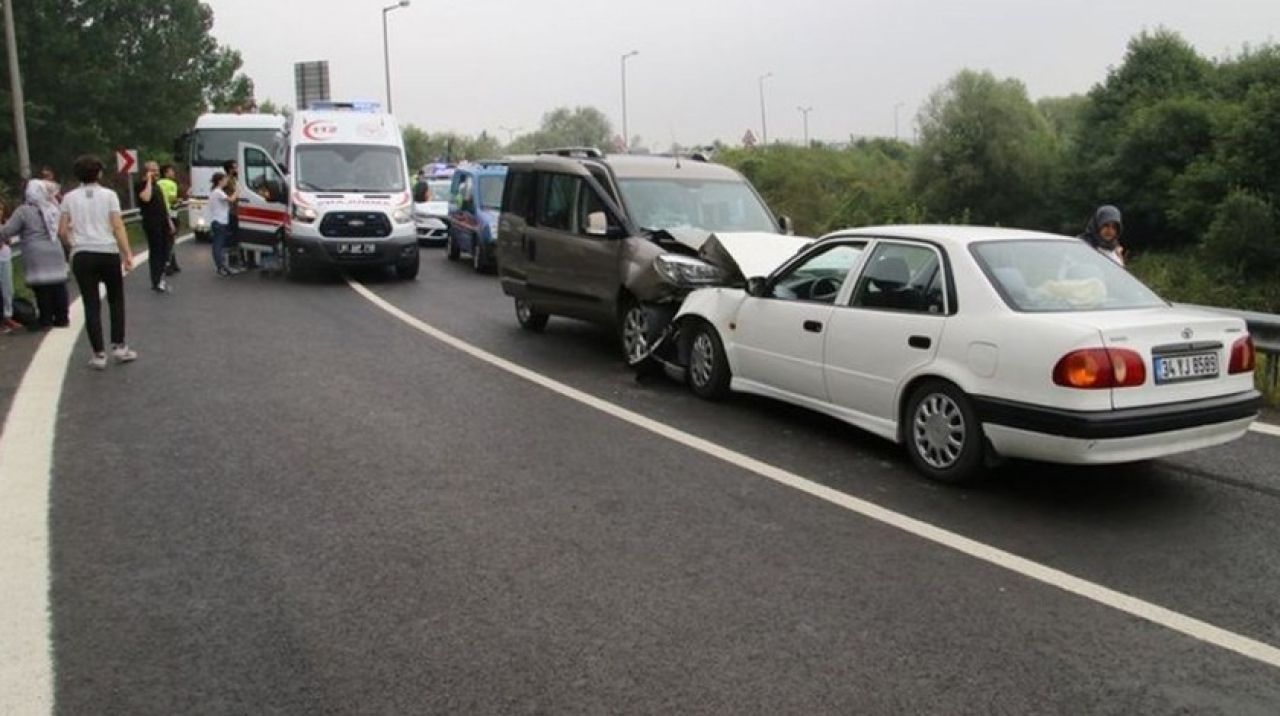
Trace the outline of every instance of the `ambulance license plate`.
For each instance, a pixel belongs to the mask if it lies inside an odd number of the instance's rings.
[[[376,253],[376,244],[370,243],[344,243],[337,246],[337,253],[343,255],[370,255]]]
[[[1171,383],[1192,380],[1216,378],[1219,374],[1219,363],[1217,354],[1211,352],[1162,357],[1155,358],[1154,363],[1155,383],[1160,384]]]

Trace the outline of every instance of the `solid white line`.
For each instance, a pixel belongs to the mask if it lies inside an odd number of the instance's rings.
[[[58,406],[68,365],[84,324],[82,303],[77,300],[69,308],[69,327],[47,331],[20,382],[0,435],[0,570],[5,586],[0,592],[0,703],[5,714],[51,713],[54,707],[51,612],[50,608],[49,497]],[[134,270],[148,263],[147,250],[134,254]],[[178,240],[179,244],[191,238],[187,233]]]
[[[1280,426],[1275,425],[1258,421],[1256,421],[1248,428],[1252,431],[1267,435],[1276,437],[1280,437]]]
[[[879,522],[994,565],[1279,669],[1280,648],[1244,636],[1013,554],[827,487],[598,398],[483,350],[429,325],[395,306],[357,282],[348,279],[349,285],[373,304],[417,330],[469,355],[561,395],[675,442]]]

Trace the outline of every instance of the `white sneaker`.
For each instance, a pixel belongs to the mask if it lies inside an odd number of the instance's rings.
[[[105,352],[101,353],[93,353],[89,362],[89,366],[97,370],[105,370],[107,366],[107,356]]]
[[[112,354],[117,361],[121,363],[130,362],[137,359],[138,355],[135,351],[131,349],[125,344],[118,344],[113,346],[112,350]],[[105,361],[105,355],[103,359]]]

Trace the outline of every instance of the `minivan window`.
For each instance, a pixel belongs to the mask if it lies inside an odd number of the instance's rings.
[[[402,152],[398,147],[367,145],[326,145],[300,145],[296,151],[296,179],[299,190],[315,192],[379,193],[404,192],[407,179]]]
[[[508,172],[508,176],[504,191],[505,195],[502,202],[505,211],[527,219],[529,215],[530,200],[532,196],[535,176],[532,172],[512,170]]]
[[[671,178],[619,178],[619,189],[636,224],[645,229],[696,229],[710,232],[723,231],[776,233],[777,229],[767,208],[747,184],[741,181],[702,180]]]
[[[500,209],[505,177],[501,175],[480,175],[479,182],[480,209],[496,211]]]
[[[542,184],[537,221],[541,227],[565,231],[572,231],[574,205],[581,180],[576,176],[561,174],[551,174],[546,176]]]

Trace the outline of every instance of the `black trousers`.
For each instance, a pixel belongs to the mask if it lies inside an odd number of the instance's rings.
[[[68,292],[65,282],[55,284],[30,286],[35,296],[39,315],[38,319],[39,325],[44,327],[55,326],[65,326],[68,322]]]
[[[149,253],[148,264],[150,271],[151,284],[153,288],[158,287],[163,279],[164,275],[164,270],[168,263],[168,258],[170,250],[170,244],[167,225],[155,225],[144,222],[144,231],[147,240]]]
[[[84,309],[87,333],[94,353],[102,353],[104,349],[101,316],[101,300],[99,294],[99,284],[105,284],[111,321],[111,343],[122,345],[125,341],[125,302],[121,259],[118,254],[81,251],[73,256],[72,267],[79,289]]]

